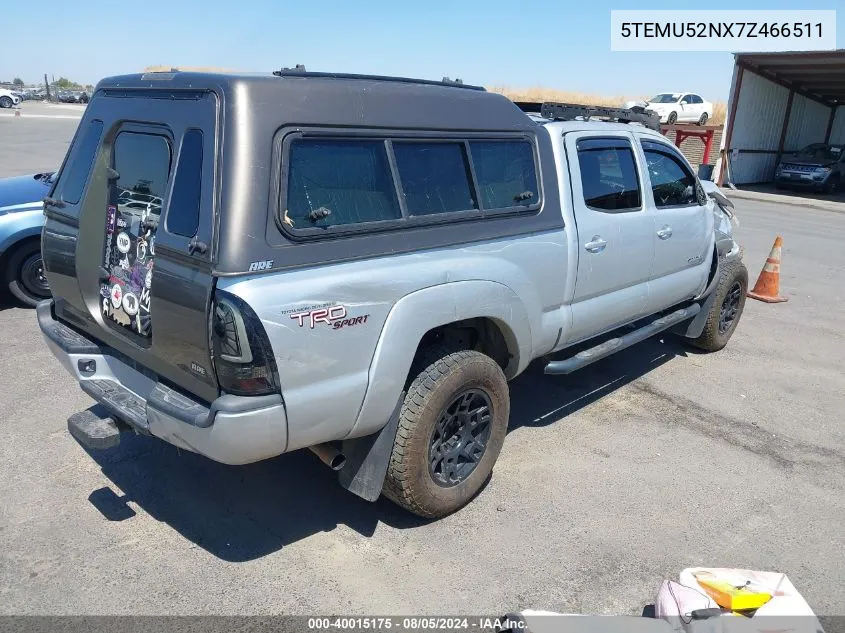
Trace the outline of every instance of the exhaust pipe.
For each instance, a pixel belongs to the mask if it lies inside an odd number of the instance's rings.
[[[324,443],[309,447],[309,450],[313,452],[322,462],[334,471],[339,471],[345,466],[346,458],[336,447],[329,443]]]

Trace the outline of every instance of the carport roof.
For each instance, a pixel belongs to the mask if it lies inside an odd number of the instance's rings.
[[[828,51],[785,52],[767,53],[735,53],[736,63],[740,66],[807,97],[831,107],[845,103],[845,49]]]

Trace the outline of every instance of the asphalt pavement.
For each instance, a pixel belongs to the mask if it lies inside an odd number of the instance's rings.
[[[786,572],[819,615],[845,614],[845,391],[843,325],[845,310],[845,214],[737,199],[738,233],[753,284],[777,233],[784,237],[781,289],[790,301],[775,306],[749,300],[736,334],[723,352],[701,355],[670,336],[656,337],[568,377],[547,377],[536,364],[511,384],[511,428],[491,482],[468,507],[434,523],[411,517],[383,499],[372,505],[341,491],[331,472],[306,451],[243,467],[224,466],[147,437],[127,437],[118,449],[89,455],[66,433],[66,418],[92,404],[44,346],[32,311],[15,307],[7,297],[0,307],[0,429],[0,614],[377,614],[500,613],[527,608],[583,613],[637,614],[652,600],[661,581],[692,565],[742,567]],[[76,126],[71,119],[0,117],[0,177],[57,166]]]

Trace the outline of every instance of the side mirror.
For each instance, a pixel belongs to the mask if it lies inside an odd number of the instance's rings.
[[[700,164],[698,170],[698,176],[699,180],[708,181],[712,181],[713,177],[714,165],[704,164]]]

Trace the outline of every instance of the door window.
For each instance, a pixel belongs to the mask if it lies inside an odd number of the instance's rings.
[[[584,138],[577,141],[577,150],[583,195],[586,205],[597,210],[607,212],[623,212],[636,210],[641,207],[641,194],[636,164],[631,144],[627,139],[615,138]]]
[[[698,205],[699,201],[696,179],[683,162],[668,149],[663,149],[662,144],[653,142],[643,141],[643,147],[655,204],[658,208],[663,207]]]
[[[103,257],[103,265],[110,275],[101,285],[102,312],[117,327],[122,327],[144,338],[151,335],[150,294],[152,279],[155,235],[158,224],[170,170],[171,154],[169,141],[164,136],[135,132],[121,132],[114,142],[113,165],[118,174],[110,193],[110,203],[107,210],[105,251]]]

